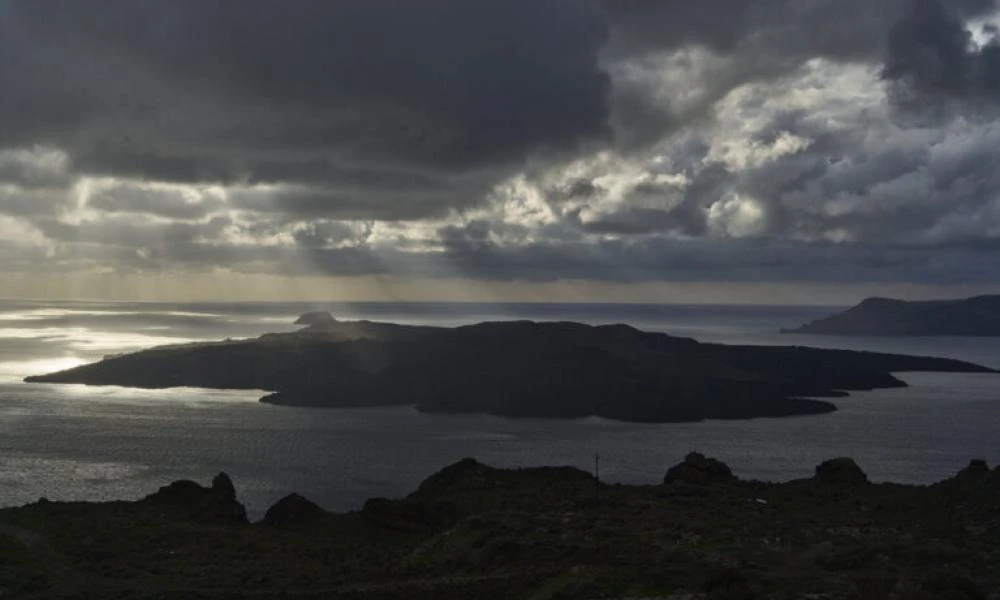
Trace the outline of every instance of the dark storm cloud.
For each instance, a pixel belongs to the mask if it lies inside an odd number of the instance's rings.
[[[453,1],[448,0],[335,2],[303,0],[292,3],[234,0],[147,3],[113,0],[95,6],[70,0],[12,1],[5,6],[22,43],[51,56],[62,51],[60,72],[69,82],[49,85],[75,111],[55,122],[67,130],[52,133],[47,105],[20,115],[22,126],[72,143],[85,168],[110,172],[143,173],[170,179],[225,179],[245,169],[252,175],[260,159],[266,171],[283,151],[297,152],[303,160],[332,155],[383,164],[405,164],[447,169],[518,161],[535,149],[571,149],[581,140],[605,135],[607,78],[597,67],[597,56],[607,33],[602,13],[589,2],[571,0]],[[7,55],[5,74],[13,76],[32,69]],[[113,70],[130,82],[104,88]],[[102,124],[113,125],[114,131],[93,131]]]
[[[873,58],[885,48],[887,33],[897,19],[906,12],[912,0],[881,0],[874,4],[869,0],[718,0],[702,2],[672,2],[660,0],[605,0],[605,6],[618,32],[611,49],[629,54],[653,48],[675,48],[688,44],[702,44],[723,53],[751,50],[796,57],[820,57],[851,60]],[[937,0],[949,10],[964,18],[979,16],[995,8],[995,0]]]
[[[872,56],[881,46],[903,0],[890,0],[877,12],[860,0],[828,0],[806,3],[790,0],[716,0],[709,2],[558,0],[469,1],[435,0],[296,1],[292,6],[260,0],[180,1],[156,3],[109,0],[99,7],[71,0],[8,0],[2,5],[0,130],[5,144],[46,141],[71,151],[80,171],[173,181],[313,182],[370,177],[365,186],[380,188],[379,171],[425,170],[422,177],[476,167],[517,166],[528,154],[541,150],[569,151],[588,140],[608,139],[611,101],[615,102],[620,136],[635,136],[633,143],[650,143],[678,123],[637,90],[612,90],[600,53],[626,58],[696,42],[734,55],[734,66],[705,99],[704,106],[749,77],[779,75],[810,57],[858,58]],[[452,196],[443,188],[441,201],[461,203],[479,189]],[[951,5],[983,9],[972,0],[951,0]]]
[[[993,2],[985,0],[949,4],[940,0],[911,0],[909,11],[895,24],[890,33],[886,60],[882,74],[886,80],[898,84],[897,99],[914,104],[927,102],[919,96],[966,97],[971,98],[996,96],[1000,90],[1000,41],[996,37],[996,31],[988,28],[982,32],[987,41],[977,46],[966,24],[967,16],[993,8]]]
[[[977,283],[992,284],[1000,274],[1000,269],[991,258],[997,250],[996,245],[985,248],[904,246],[888,245],[866,246],[786,242],[777,243],[761,240],[704,240],[693,242],[658,239],[636,242],[604,242],[596,244],[538,244],[516,247],[476,244],[461,248],[452,246],[444,254],[374,250],[369,248],[315,249],[308,253],[312,267],[324,273],[345,276],[373,273],[382,274],[405,273],[428,277],[465,277],[481,279],[545,281],[573,279],[627,282],[675,281],[806,282],[911,282],[931,284]]]
[[[55,246],[55,256],[153,269],[187,265],[354,275],[375,273],[491,279],[707,280],[857,280],[984,281],[998,273],[988,260],[1000,235],[1000,166],[994,156],[1000,133],[981,109],[1000,93],[1000,44],[974,45],[969,23],[995,10],[994,0],[395,0],[188,0],[162,1],[0,0],[0,214],[32,224]],[[896,99],[956,98],[976,101],[930,119],[892,123],[883,96],[872,102],[863,86],[878,87],[878,72]],[[845,93],[828,83],[849,68],[866,74],[844,79]],[[961,113],[976,114],[980,127],[951,121]],[[81,175],[105,177],[94,185],[74,185]],[[781,149],[789,135],[805,143]]]

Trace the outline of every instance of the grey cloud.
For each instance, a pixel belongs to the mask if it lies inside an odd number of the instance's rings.
[[[685,241],[654,238],[639,242],[612,241],[595,244],[538,244],[516,247],[481,245],[472,248],[452,249],[444,253],[405,253],[359,248],[315,250],[308,254],[313,269],[330,274],[345,275],[405,273],[428,277],[457,277],[479,279],[547,281],[562,279],[580,279],[614,281],[671,281],[912,282],[942,284],[965,283],[995,283],[1000,268],[992,258],[996,248],[945,247],[869,246],[783,242],[760,240],[713,240]]]
[[[730,91],[745,83],[777,81],[812,59],[820,58],[836,62],[880,63],[888,52],[891,58],[900,19],[906,19],[911,0],[882,0],[875,6],[868,0],[717,0],[710,2],[667,2],[652,0],[605,0],[613,25],[611,40],[603,55],[612,73],[633,71],[644,60],[697,46],[709,48],[722,63],[675,84],[686,95],[695,94],[682,106],[673,106],[671,99],[657,96],[656,83],[619,75],[612,92],[612,119],[619,146],[641,150],[656,143],[679,128],[710,119],[711,108]],[[938,0],[945,10],[966,19],[981,16],[995,9],[995,0]]]
[[[582,178],[578,178],[556,189],[551,189],[547,190],[547,197],[553,200],[582,199],[586,199],[602,195],[605,191],[593,182]]]
[[[683,232],[686,228],[682,221],[674,211],[644,208],[627,208],[588,222],[580,222],[578,214],[574,215],[579,227],[589,233],[625,235],[638,235],[650,233],[677,232]]]
[[[24,148],[0,151],[0,184],[13,185],[26,189],[53,188],[59,189],[67,187],[73,180],[68,157],[59,151],[37,147],[28,149]]]
[[[204,222],[185,222],[151,223],[141,217],[133,215],[76,223],[70,223],[56,219],[39,219],[35,225],[50,239],[56,242],[126,248],[132,251],[141,248],[165,247],[215,238],[232,223],[227,217],[218,216]]]
[[[922,96],[975,98],[994,96],[1000,91],[1000,42],[993,31],[983,32],[991,39],[980,48],[975,44],[966,23],[968,16],[992,7],[993,2],[981,1],[949,4],[940,0],[912,0],[909,11],[894,25],[890,35],[885,63],[882,74],[887,81],[897,84],[895,91],[897,101],[912,108],[919,108],[929,100]]]
[[[228,204],[231,208],[261,213],[280,220],[292,221],[308,218],[347,220],[374,219],[388,221],[410,220],[444,216],[451,208],[462,208],[482,202],[489,187],[489,181],[460,180],[442,180],[437,187],[414,188],[410,189],[379,185],[365,186],[279,186],[272,188],[237,188],[230,191]]]
[[[303,225],[293,231],[293,237],[297,245],[309,249],[320,249],[343,244],[356,245],[364,244],[371,236],[374,224],[370,221],[358,224],[333,221],[316,221]]]
[[[88,199],[87,205],[91,208],[109,213],[129,213],[146,214],[169,219],[186,220],[198,220],[217,212],[225,207],[225,203],[219,195],[209,192],[203,192],[195,202],[185,197],[184,191],[176,189],[159,189],[127,184],[118,184],[108,189],[99,191]]]
[[[46,218],[56,215],[63,211],[70,205],[71,199],[69,194],[64,190],[42,189],[27,189],[16,186],[0,186],[0,214],[29,218]]]
[[[876,7],[868,0],[817,0],[806,2],[799,0],[716,0],[709,2],[665,2],[661,0],[606,0],[605,5],[617,30],[611,50],[629,54],[653,48],[675,48],[688,44],[702,44],[723,53],[748,50],[801,57],[822,57],[840,60],[868,59],[877,56],[885,47],[887,33],[897,19],[906,12],[910,0],[881,0]],[[950,10],[966,18],[983,15],[995,8],[995,0],[939,0]]]

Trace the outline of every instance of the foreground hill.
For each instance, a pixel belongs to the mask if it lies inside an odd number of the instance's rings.
[[[295,493],[278,501],[260,522],[250,524],[229,478],[221,473],[208,488],[190,481],[178,481],[137,502],[69,503],[43,501],[0,511],[0,596],[25,599],[354,599],[594,599],[639,598],[727,600],[995,599],[1000,591],[1000,472],[976,460],[952,478],[931,486],[872,484],[851,459],[835,459],[818,466],[814,478],[783,483],[740,481],[720,462],[693,453],[666,473],[663,484],[643,486],[604,485],[585,472],[570,468],[496,469],[468,459],[441,470],[404,499],[370,499],[360,511],[334,515]]]
[[[810,323],[794,329],[783,330],[784,333],[803,333],[872,336],[1000,336],[1000,294],[957,300],[925,301],[907,301],[883,298],[869,298],[846,311]]]
[[[182,386],[228,389],[258,389],[275,391],[261,400],[277,404],[324,407],[414,405],[426,412],[478,412],[517,417],[579,418],[593,415],[628,421],[666,422],[784,416],[821,413],[836,410],[831,403],[801,398],[844,396],[844,391],[906,386],[890,372],[921,371],[990,372],[987,368],[955,360],[860,352],[789,347],[726,346],[642,331],[623,325],[593,326],[572,323],[496,322],[453,328],[422,327],[366,322],[343,322],[311,316],[312,325],[293,333],[269,334],[253,339],[159,347],[130,354],[111,356],[99,362],[52,374],[27,378],[29,382],[74,383],[155,388]]]

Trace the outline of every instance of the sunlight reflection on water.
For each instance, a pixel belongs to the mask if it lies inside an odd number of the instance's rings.
[[[9,381],[19,381],[27,376],[44,374],[73,368],[91,362],[85,359],[76,357],[62,357],[58,358],[39,359],[23,361],[8,361],[0,362],[0,380]]]

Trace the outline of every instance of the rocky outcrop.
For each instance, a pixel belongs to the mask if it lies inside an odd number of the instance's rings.
[[[424,480],[419,487],[418,492],[430,493],[477,488],[481,488],[487,485],[496,469],[483,464],[473,458],[465,458],[454,464],[448,466]]]
[[[703,485],[731,482],[736,479],[731,470],[725,463],[714,458],[707,458],[703,454],[692,452],[685,457],[684,461],[670,468],[664,477],[664,484],[684,483],[688,484]]]
[[[955,478],[962,480],[973,480],[971,481],[986,479],[991,475],[991,471],[986,460],[980,459],[973,459],[967,466],[958,472]]]
[[[991,470],[984,459],[972,459],[968,465],[957,472],[953,477],[937,483],[935,487],[954,493],[966,494],[974,490],[990,487],[996,487],[1000,492],[1000,469]]]
[[[300,325],[311,326],[332,324],[338,322],[329,311],[314,311],[302,314],[293,324]]]
[[[234,486],[228,475],[220,472],[213,480],[211,487],[204,487],[194,481],[186,480],[179,480],[161,488],[156,492],[144,498],[143,502],[161,507],[194,520],[213,522],[247,522],[246,508],[237,500]]]
[[[414,495],[419,496],[438,496],[457,493],[462,493],[472,490],[486,491],[514,485],[523,485],[533,483],[546,486],[575,485],[581,482],[594,482],[594,474],[572,467],[536,467],[520,469],[499,469],[482,463],[472,458],[466,458],[431,475],[421,483]]]
[[[262,523],[269,525],[281,525],[305,523],[313,521],[326,515],[326,511],[308,499],[296,493],[292,493],[282,498],[276,503],[266,510]]]
[[[213,494],[227,502],[236,502],[236,494],[235,487],[230,477],[225,472],[221,472],[213,478],[210,489]]]
[[[1000,336],[1000,294],[957,300],[919,301],[907,301],[885,298],[869,298],[847,310],[793,329],[785,329],[782,333],[798,333],[868,336]]]
[[[844,486],[849,486],[860,485],[868,483],[868,477],[852,458],[840,457],[825,461],[815,468],[814,480],[823,483]]]

